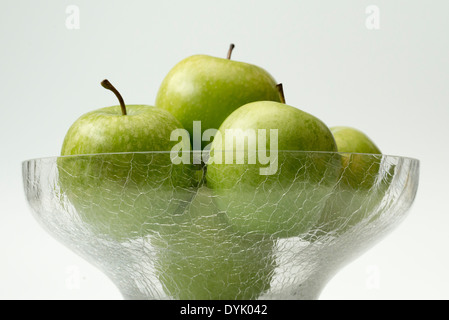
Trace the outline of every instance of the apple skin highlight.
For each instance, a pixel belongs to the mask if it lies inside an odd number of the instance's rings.
[[[224,121],[219,130],[223,139],[214,139],[211,149],[211,161],[207,167],[206,184],[214,191],[216,204],[225,212],[230,224],[242,233],[253,233],[278,237],[300,236],[308,231],[320,216],[326,199],[331,193],[337,181],[340,164],[340,160],[335,141],[328,127],[319,119],[297,108],[279,102],[267,101],[260,101],[247,104],[237,109]],[[273,175],[260,175],[260,168],[266,166],[256,162],[250,163],[246,157],[244,164],[217,162],[214,158],[223,156],[227,153],[238,153],[242,150],[235,150],[235,145],[229,146],[226,142],[226,132],[230,129],[240,129],[243,134],[247,130],[274,129],[278,130],[277,154],[278,169]],[[250,143],[257,143],[254,139],[245,144],[244,154],[248,157],[248,149],[257,149]],[[311,153],[306,151],[324,151],[321,153]]]
[[[218,129],[224,120],[235,110],[246,103],[265,100],[280,101],[280,96],[274,78],[265,70],[258,66],[247,63],[205,55],[194,55],[181,61],[172,68],[163,80],[156,97],[155,106],[167,110],[177,118],[193,138],[193,121],[201,121],[202,132],[208,129]],[[200,146],[195,146],[192,140],[192,146],[194,150],[202,149],[211,141],[202,141]]]
[[[104,80],[101,85],[113,91],[119,99],[121,105],[101,108],[87,113],[78,118],[69,129],[64,139],[60,156],[57,162],[61,189],[79,213],[82,218],[95,234],[123,241],[144,236],[152,232],[156,232],[162,223],[173,223],[174,218],[166,212],[178,213],[183,210],[186,204],[193,197],[199,178],[191,165],[174,165],[171,160],[170,149],[179,142],[170,140],[170,132],[183,128],[179,121],[167,111],[149,105],[125,105],[120,95],[108,81]],[[190,150],[190,141],[183,141],[185,150]]]

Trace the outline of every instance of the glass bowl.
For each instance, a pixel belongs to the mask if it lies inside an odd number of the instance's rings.
[[[213,300],[268,299],[318,299],[323,288],[336,272],[375,244],[395,228],[406,216],[417,192],[419,173],[419,160],[399,156],[321,152],[278,151],[269,164],[253,163],[246,157],[228,164],[221,164],[212,157],[199,158],[195,153],[183,153],[182,162],[170,152],[115,153],[42,158],[24,161],[22,165],[25,195],[34,216],[47,232],[106,274],[118,288],[125,299],[209,299]]]

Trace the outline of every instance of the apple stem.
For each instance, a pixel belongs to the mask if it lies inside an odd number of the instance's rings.
[[[229,60],[231,59],[231,55],[233,50],[235,47],[236,46],[232,43],[231,42],[227,55],[227,59]]]
[[[280,84],[276,84],[278,85],[276,86],[279,92],[281,101],[284,105],[286,103],[283,87],[282,83],[278,83]]]
[[[122,115],[127,115],[126,107],[124,101],[122,97],[116,88],[106,79],[101,82],[101,84],[102,86],[107,89],[112,91],[116,96],[119,101],[121,107],[122,113]]]

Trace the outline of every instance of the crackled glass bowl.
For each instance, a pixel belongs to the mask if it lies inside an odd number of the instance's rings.
[[[210,158],[198,164],[193,153],[175,161],[170,152],[119,153],[40,158],[23,162],[23,178],[26,197],[35,218],[50,234],[105,273],[119,289],[125,299],[227,299],[318,299],[323,288],[338,270],[374,245],[396,227],[406,216],[417,192],[419,173],[419,161],[411,158],[384,155],[281,151],[264,164],[242,161],[229,164],[214,163]],[[260,170],[271,165],[271,170]]]

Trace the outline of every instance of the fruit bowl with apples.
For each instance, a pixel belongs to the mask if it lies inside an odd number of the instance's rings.
[[[255,182],[247,176],[253,171],[249,168],[231,188],[225,181],[223,188],[217,187],[222,181],[209,182],[206,167],[170,164],[169,154],[157,152],[104,154],[56,157],[29,160],[23,163],[25,191],[34,216],[50,234],[105,273],[117,286],[126,299],[316,299],[326,284],[336,272],[384,237],[404,219],[413,201],[418,183],[418,161],[410,158],[382,155],[342,154],[338,153],[290,151],[278,153],[280,168],[288,167],[290,171],[279,170],[268,179]],[[365,173],[373,181],[369,188],[355,189],[342,177],[338,178],[330,168],[340,170],[334,160],[344,156],[348,157],[348,168],[355,160],[378,163],[377,174]],[[112,174],[116,171],[128,171],[125,179]],[[315,162],[328,166],[326,171],[316,170]]]
[[[395,228],[407,215],[416,195],[419,177],[419,161],[412,158],[382,154],[374,142],[360,130],[345,126],[330,127],[310,113],[286,104],[282,86],[265,70],[256,66],[231,60],[232,45],[226,59],[200,55],[187,58],[176,65],[162,82],[154,105],[126,105],[119,91],[106,79],[100,84],[117,95],[119,105],[95,110],[81,116],[68,130],[59,156],[27,160],[22,163],[24,190],[33,215],[50,234],[105,273],[114,283],[126,299],[240,300],[261,299],[317,299],[325,285],[338,270],[375,244]]]

